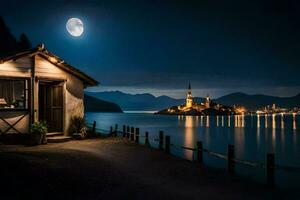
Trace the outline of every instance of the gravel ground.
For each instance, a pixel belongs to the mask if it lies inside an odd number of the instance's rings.
[[[36,146],[32,147],[9,145],[0,145],[0,199],[6,200],[13,199],[73,199],[147,199],[235,199],[287,199],[286,194],[276,189],[271,189],[257,183],[247,182],[236,177],[229,176],[225,171],[205,167],[143,146],[134,144],[120,138],[102,138]]]

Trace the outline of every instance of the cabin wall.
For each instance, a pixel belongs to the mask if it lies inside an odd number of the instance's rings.
[[[12,125],[16,122],[21,118],[23,118],[13,127],[16,129],[20,132],[23,133],[29,133],[29,124],[30,120],[29,113],[25,111],[7,111],[3,112],[0,112],[0,133],[6,131],[9,127],[9,125],[2,120],[1,119],[2,118],[4,118],[8,123]],[[13,134],[18,133],[17,131],[11,128],[10,128],[8,132],[5,134]],[[22,116],[26,115],[25,116],[25,117]]]
[[[43,79],[64,80],[64,105],[63,122],[64,132],[67,136],[71,117],[76,116],[84,117],[84,86],[82,81],[73,75],[61,69],[55,65],[43,58],[38,55],[34,57],[34,62],[32,57],[26,57],[20,58],[14,61],[8,61],[0,65],[0,77],[16,77],[31,78],[31,73],[32,63],[36,63],[35,64],[35,70],[34,74],[36,79],[35,78],[33,89],[34,94],[33,105],[34,112],[33,121],[38,121],[39,117],[39,98],[38,100],[39,79]],[[0,112],[0,118],[4,118],[7,121],[11,124],[14,124],[18,119],[24,115],[23,111],[7,111],[3,112]],[[26,116],[14,127],[19,131],[23,133],[28,133],[29,129],[30,119],[29,112],[28,110]],[[9,126],[4,122],[0,119],[0,130],[5,131]],[[16,133],[12,128],[8,133]]]
[[[66,83],[66,101],[65,99],[66,107],[65,106],[66,114],[65,120],[66,118],[65,125],[67,131],[68,129],[70,124],[70,120],[73,116],[77,116],[84,117],[84,86],[82,81],[81,81],[77,78],[71,75],[69,75],[69,77]]]
[[[32,58],[28,57],[24,57],[19,59],[10,61],[0,64],[0,78],[30,78],[31,74],[31,72]],[[6,111],[0,112],[0,117],[12,125],[16,122],[22,117],[24,117],[13,127],[16,129],[20,132],[23,133],[28,133],[29,131],[29,124],[30,120],[29,111],[17,111],[11,110],[13,111]],[[0,132],[2,132],[6,131],[9,127],[9,125],[2,120],[0,118]],[[10,129],[7,133],[18,133],[14,129]]]
[[[65,80],[64,85],[64,132],[67,136],[70,123],[70,119],[74,116],[79,116],[84,117],[84,86],[82,81],[73,75],[68,73],[61,69],[56,66],[50,62],[39,56],[36,56],[35,65],[35,75],[40,79],[46,78],[49,79],[58,79]],[[36,112],[35,117],[36,121],[38,118],[38,81],[36,81],[35,86],[35,104],[34,102]]]
[[[31,75],[30,70],[31,72],[32,58],[28,57],[24,57],[14,61],[10,61],[0,64],[0,77],[30,77]]]
[[[46,77],[58,79],[66,79],[69,74],[63,70],[59,68],[47,60],[38,55],[36,56],[35,57],[35,76],[38,77]]]

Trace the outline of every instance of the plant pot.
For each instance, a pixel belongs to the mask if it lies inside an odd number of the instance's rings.
[[[42,136],[42,144],[47,144],[47,137],[46,133],[43,133]]]
[[[82,136],[82,134],[80,133],[73,133],[73,138],[79,140],[83,139]]]
[[[30,146],[31,145],[38,145],[42,144],[43,136],[43,134],[40,134],[35,133],[31,134]]]

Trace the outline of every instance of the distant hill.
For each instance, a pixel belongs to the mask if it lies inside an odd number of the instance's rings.
[[[184,104],[186,99],[177,99],[166,96],[162,96],[156,97],[151,94],[146,93],[144,94],[129,94],[118,91],[108,91],[106,92],[86,92],[88,95],[107,101],[113,102],[118,104],[124,110],[160,110],[176,105]],[[293,97],[279,97],[264,95],[250,95],[243,93],[233,93],[213,100],[215,102],[230,106],[235,105],[245,106],[248,109],[257,109],[269,105],[271,106],[274,102],[278,106],[290,108],[296,107],[300,107],[300,94]],[[205,98],[199,97],[194,97],[194,102],[203,102]]]
[[[300,107],[300,94],[297,95],[292,97],[279,97],[264,95],[259,94],[255,95],[250,95],[243,93],[231,93],[233,94],[226,95],[221,97],[217,99],[215,99],[216,102],[227,105],[240,105],[244,106],[248,109],[254,109],[261,108],[268,105],[272,106],[273,102],[274,103],[278,106],[287,108]]]
[[[90,96],[85,94],[84,97],[84,101],[85,111],[88,112],[123,112],[121,108],[117,104],[106,101],[101,100],[97,98],[93,97]]]
[[[178,105],[183,103],[186,101],[183,99],[176,99],[166,96],[164,96],[156,97],[151,94],[146,93],[144,94],[129,94],[118,91],[108,91],[106,92],[86,92],[88,95],[107,101],[113,102],[118,104],[124,110],[129,110],[133,111],[134,110],[139,111],[137,110],[150,111],[155,111],[163,109],[167,107],[170,107],[170,105]]]

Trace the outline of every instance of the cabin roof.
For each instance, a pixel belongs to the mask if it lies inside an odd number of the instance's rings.
[[[27,56],[39,55],[53,64],[71,74],[72,74],[77,77],[81,80],[83,81],[85,86],[95,86],[99,84],[99,82],[94,79],[83,72],[74,67],[67,63],[63,60],[46,49],[43,44],[41,44],[37,46],[37,47],[13,53],[0,58],[0,63],[3,63],[12,60],[16,60],[22,57]]]

